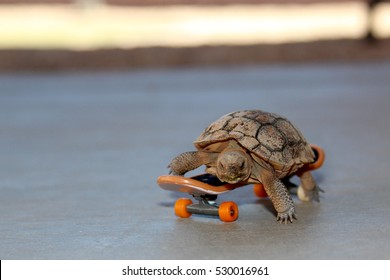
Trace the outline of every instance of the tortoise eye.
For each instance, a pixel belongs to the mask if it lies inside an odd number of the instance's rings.
[[[240,166],[240,167],[242,170],[245,166],[245,161],[243,161]]]

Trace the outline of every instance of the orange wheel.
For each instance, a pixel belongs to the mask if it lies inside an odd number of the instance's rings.
[[[325,158],[325,154],[324,150],[320,147],[316,145],[312,144],[310,144],[311,147],[316,157],[316,159],[314,163],[309,164],[308,169],[309,170],[315,170],[319,168],[323,165]]]
[[[223,202],[219,207],[219,209],[218,210],[220,219],[225,222],[231,222],[235,221],[238,217],[239,212],[237,204],[233,202]]]
[[[257,183],[256,185],[255,183],[253,189],[256,196],[262,198],[268,197],[268,196],[264,188],[264,185],[261,183]]]
[[[177,200],[174,206],[175,215],[182,218],[187,218],[191,216],[193,214],[189,212],[188,213],[187,206],[191,204],[193,204],[192,203],[191,199],[183,198]]]

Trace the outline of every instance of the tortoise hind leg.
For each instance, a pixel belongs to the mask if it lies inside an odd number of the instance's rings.
[[[297,193],[300,200],[305,201],[314,201],[312,200],[319,202],[319,191],[323,192],[323,190],[319,188],[317,184],[310,171],[305,171],[296,175],[300,176],[301,184],[298,188],[298,189]]]

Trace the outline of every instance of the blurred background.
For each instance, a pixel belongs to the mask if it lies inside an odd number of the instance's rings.
[[[0,259],[363,259],[390,259],[389,189],[390,86],[390,1],[273,0],[0,0]],[[240,206],[240,219],[235,223],[223,223],[216,219],[196,216],[186,219],[176,218],[173,212],[174,202],[179,195],[159,189],[155,179],[168,171],[167,166],[172,158],[182,152],[194,149],[192,142],[210,123],[228,112],[253,108],[278,113],[287,117],[300,129],[308,140],[323,147],[328,155],[324,166],[313,174],[326,193],[321,194],[321,203],[296,203],[299,220],[291,225],[278,225],[270,200],[255,198],[250,187],[221,196],[220,201],[234,201]]]
[[[105,69],[130,69],[142,67],[252,63],[342,59],[381,58],[390,56],[389,40],[390,34],[390,2],[374,0],[213,0],[35,0],[0,0],[0,70]]]

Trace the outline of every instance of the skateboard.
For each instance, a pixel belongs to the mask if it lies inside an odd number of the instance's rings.
[[[176,201],[174,208],[175,213],[178,217],[187,218],[194,214],[199,214],[217,216],[224,222],[234,222],[238,217],[238,207],[236,203],[231,201],[221,203],[219,206],[216,202],[217,196],[243,186],[243,184],[236,184],[232,185],[221,182],[217,177],[210,174],[203,174],[188,178],[180,176],[166,175],[160,176],[157,181],[158,185],[164,190],[189,193],[199,202],[194,204],[191,199],[185,198],[181,198]]]
[[[193,203],[192,199],[184,198],[178,199],[174,206],[175,215],[182,218],[188,218],[193,214],[197,214],[217,216],[224,222],[232,222],[237,220],[239,212],[237,204],[232,201],[224,202],[217,205],[216,200],[219,195],[247,185],[246,183],[232,184],[228,184],[220,181],[216,176],[207,173],[188,178],[182,176],[166,175],[159,176],[156,183],[163,189],[168,191],[181,192],[187,193],[193,196],[197,203]],[[305,170],[315,170],[321,167],[325,158],[325,154],[322,148],[315,145],[311,145],[316,158],[315,162],[305,167]],[[253,185],[254,194],[258,197],[263,198],[268,196],[262,183],[258,183]],[[281,180],[289,189],[297,186],[290,182],[290,177]]]

